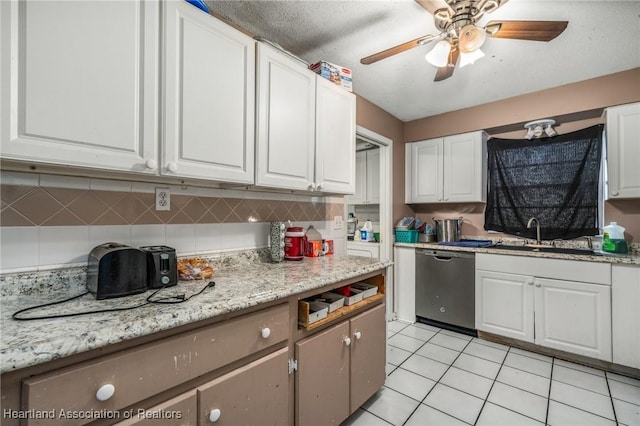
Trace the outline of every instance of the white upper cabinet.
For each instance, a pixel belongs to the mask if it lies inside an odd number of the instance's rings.
[[[486,143],[487,135],[483,132],[473,132],[405,144],[405,203],[473,202],[483,202],[486,198]]]
[[[355,96],[321,78],[306,68],[303,64],[273,47],[259,43],[257,50],[257,81],[256,186],[346,194],[354,192],[355,180]]]
[[[257,53],[258,70],[257,75],[257,100],[256,185],[279,188],[303,190],[313,190],[315,185],[314,178],[315,146],[315,115],[316,75],[304,67],[301,63],[270,46],[258,42]]]
[[[372,150],[360,151],[356,152],[356,163],[355,190],[354,195],[348,197],[348,204],[356,205],[365,204],[379,204],[380,196],[380,149],[374,149]]]
[[[122,171],[156,173],[158,156],[158,119],[159,3],[154,1],[5,1],[1,2],[1,89],[0,126],[1,156],[6,159]]]
[[[608,199],[627,198],[640,198],[640,153],[640,102],[608,108],[606,110],[606,127],[608,190]]]
[[[316,119],[315,126],[316,130],[315,151],[315,190],[332,193],[351,194],[355,189],[355,141],[356,105],[355,96],[344,89],[319,76],[316,76]]]
[[[161,173],[175,176],[243,183],[254,183],[255,61],[255,40],[183,1],[170,1],[165,3],[164,24],[164,125]]]

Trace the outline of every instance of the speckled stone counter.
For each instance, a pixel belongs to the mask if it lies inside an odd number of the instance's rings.
[[[551,258],[616,264],[621,264],[640,265],[640,254],[636,251],[629,254],[618,254],[601,252],[601,255],[575,254],[559,253],[540,251],[524,251],[509,249],[502,249],[498,246],[481,248],[476,248],[441,245],[437,243],[396,243],[395,246],[400,247],[408,247],[438,250],[459,251],[519,256]],[[565,246],[568,248],[585,248],[576,246]]]
[[[131,310],[75,316],[66,318],[19,321],[12,319],[12,314],[23,308],[64,299],[85,291],[86,272],[83,268],[26,274],[7,275],[0,277],[0,372],[7,372],[131,339],[259,305],[384,269],[389,263],[362,257],[327,256],[295,262],[269,263],[255,255],[213,260],[215,287],[206,289],[203,293],[184,303],[164,305],[152,304]],[[127,307],[143,304],[152,291],[143,294],[99,301],[88,295],[64,304],[38,310],[37,315],[79,312]],[[209,281],[181,282],[176,286],[164,290],[158,295],[184,294],[188,296],[199,292]],[[36,315],[35,311],[24,315]]]

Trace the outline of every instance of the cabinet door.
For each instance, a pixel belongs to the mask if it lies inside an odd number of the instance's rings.
[[[366,164],[366,196],[367,203],[374,204],[379,204],[380,200],[380,149],[376,149],[365,151],[367,155]]]
[[[611,305],[610,286],[547,279],[535,278],[535,304],[536,318],[535,343],[548,347],[607,361],[612,361],[611,346]]]
[[[145,410],[141,409],[134,409],[132,418],[115,424],[118,426],[197,426],[197,395],[195,389]]]
[[[158,86],[159,2],[137,0],[133,1],[87,1],[79,2],[49,1],[22,1],[2,2],[1,24],[4,35],[1,40],[2,86],[0,122],[1,157],[10,159],[111,170],[156,173],[158,142]]]
[[[484,137],[482,131],[445,137],[443,148],[444,161],[443,202],[484,202],[486,197],[486,176],[484,156],[486,151],[484,147]]]
[[[286,425],[289,419],[288,348],[283,348],[277,351],[229,373],[198,388],[199,416],[199,424],[203,425],[212,422],[221,425]]]
[[[245,183],[254,183],[254,143],[255,91],[255,43],[253,39],[185,2],[170,1],[165,3],[164,87],[165,91],[162,173],[178,176]]]
[[[316,131],[315,148],[315,190],[332,193],[354,194],[356,180],[355,173],[355,95],[317,75],[316,77],[316,114],[315,127]]]
[[[411,247],[395,247],[394,252],[394,294],[397,299],[396,303],[397,315],[398,319],[411,322],[416,322],[415,307],[415,249]]]
[[[267,45],[258,42],[257,53],[257,100],[256,185],[279,188],[303,190],[314,189],[315,125],[315,93],[317,76],[297,61]]]
[[[608,193],[609,198],[640,198],[640,169],[638,165],[640,161],[640,145],[638,141],[640,137],[640,102],[611,108],[607,108],[607,116],[606,127],[607,131]]]
[[[296,373],[296,425],[338,425],[350,414],[349,369],[350,346],[345,343],[345,339],[349,338],[349,323],[346,321],[313,336],[296,343],[296,358],[298,362],[298,369]]]
[[[354,194],[348,197],[348,204],[365,204],[366,200],[367,192],[367,158],[366,151],[360,151],[356,153],[355,160],[355,168],[356,172],[355,179],[355,190]]]
[[[443,200],[443,140],[440,138],[431,140],[409,143],[405,145],[405,169],[406,177],[405,197],[407,203],[421,203],[438,202]]]
[[[613,363],[640,368],[640,309],[640,267],[631,265],[612,265],[612,305]]]
[[[350,362],[351,382],[350,414],[354,412],[377,391],[384,385],[386,374],[385,370],[386,362],[386,339],[385,306],[380,305],[359,315],[350,320],[352,349]]]
[[[534,314],[533,277],[502,273],[476,270],[476,294],[475,298],[476,308],[476,329],[503,336],[534,343]]]

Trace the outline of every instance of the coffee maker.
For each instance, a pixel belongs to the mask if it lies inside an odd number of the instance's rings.
[[[358,220],[353,213],[349,213],[348,215],[347,224],[347,240],[349,241],[353,241],[354,239],[355,234],[357,230]]]

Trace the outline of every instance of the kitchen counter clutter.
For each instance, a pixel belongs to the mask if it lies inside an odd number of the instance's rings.
[[[10,317],[16,311],[32,306],[61,300],[84,292],[86,274],[82,268],[47,272],[14,274],[0,277],[1,311],[0,326],[2,333],[0,339],[1,373],[7,372],[38,364],[188,324],[221,316],[282,299],[384,269],[388,264],[375,259],[333,256],[306,258],[300,262],[268,263],[256,255],[243,253],[240,257],[227,257],[213,260],[215,286],[186,302],[177,304],[153,304],[130,310],[33,321],[16,321]],[[23,316],[70,313],[91,310],[121,308],[143,304],[152,291],[137,295],[98,301],[89,294],[70,302],[27,313]],[[162,290],[157,298],[183,293],[187,297],[200,291],[207,285],[207,281],[181,281],[177,286]]]

